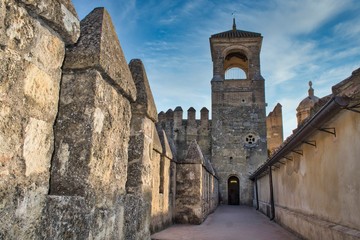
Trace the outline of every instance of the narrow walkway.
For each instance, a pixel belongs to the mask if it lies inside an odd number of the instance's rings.
[[[152,240],[231,240],[294,240],[298,238],[286,230],[270,220],[264,215],[257,211],[253,208],[244,206],[236,206],[220,205],[213,214],[209,215],[205,222],[200,225],[174,225],[166,229],[151,236]]]

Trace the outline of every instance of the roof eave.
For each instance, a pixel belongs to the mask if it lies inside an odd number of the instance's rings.
[[[303,140],[305,139],[325,123],[331,119],[335,115],[349,104],[349,98],[335,96],[330,99],[326,104],[295,133],[291,136],[289,141],[279,150],[261,166],[252,174],[250,175],[249,179],[254,180],[264,172],[266,171],[268,167],[273,165],[302,143]]]

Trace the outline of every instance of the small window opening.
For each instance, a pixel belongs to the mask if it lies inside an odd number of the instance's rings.
[[[250,134],[245,138],[245,141],[249,144],[254,144],[255,143],[255,139],[254,135]]]

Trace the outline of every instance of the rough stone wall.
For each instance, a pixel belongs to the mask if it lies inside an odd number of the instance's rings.
[[[165,132],[160,127],[156,132],[157,139],[154,139],[154,143],[152,160],[152,169],[153,173],[152,178],[152,191],[151,214],[151,218],[150,229],[152,233],[159,231],[172,224],[175,207],[174,198],[175,190],[175,178],[176,168],[172,153]]]
[[[124,223],[125,184],[127,179],[128,153],[128,146],[130,137],[131,103],[136,99],[136,88],[119,43],[109,15],[104,8],[96,8],[81,23],[81,35],[79,41],[75,44],[67,47],[61,86],[61,90],[58,116],[54,127],[55,133],[55,149],[52,161],[48,214],[45,223],[49,226],[46,238],[55,239],[71,238],[75,239],[105,239],[114,238],[123,239]]]
[[[176,175],[176,202],[175,221],[178,223],[183,223],[198,224],[202,223],[209,213],[211,213],[218,206],[218,184],[217,179],[209,161],[205,159],[198,144],[194,141],[190,145],[186,156],[184,160],[178,160]]]
[[[191,107],[188,110],[187,119],[183,119],[183,112],[182,108],[178,105],[173,112],[170,108],[166,113],[160,112],[159,115],[159,123],[166,132],[166,133],[173,142],[176,147],[176,159],[184,159],[186,156],[187,150],[193,140],[197,141],[200,147],[205,158],[210,159],[211,155],[211,120],[209,120],[209,110],[205,108],[205,107],[201,109],[201,119],[195,119],[196,114],[196,110]]]
[[[316,131],[304,139],[316,143],[316,147],[305,143],[299,143],[298,149],[302,151],[302,155],[295,153],[290,153],[286,156],[292,160],[273,170],[273,180],[275,207],[275,220],[279,223],[296,232],[306,239],[360,239],[360,220],[359,216],[360,210],[359,200],[360,192],[360,176],[357,171],[360,167],[359,157],[360,151],[358,147],[360,143],[360,113],[343,109],[321,127],[336,129],[336,135],[331,134],[320,131]],[[349,106],[357,106],[360,102],[360,71],[356,70],[351,77],[333,87],[333,95],[351,98]],[[268,174],[258,180],[260,206],[260,210],[266,213],[266,207],[269,203],[269,189]]]
[[[262,37],[246,38],[210,38],[211,49],[213,64],[213,78],[211,82],[212,88],[212,125],[211,132],[212,150],[211,161],[219,179],[219,187],[221,203],[228,204],[228,179],[236,176],[239,180],[239,192],[240,204],[252,205],[253,199],[253,187],[252,182],[248,179],[249,173],[254,171],[258,166],[266,160],[267,156],[265,103],[265,97],[264,80],[260,72],[260,53]],[[233,54],[238,53],[246,56],[247,72],[247,79],[237,80],[224,80],[224,74],[226,69],[224,65],[228,54]]]
[[[272,112],[270,112],[266,119],[267,131],[267,141],[268,153],[270,154],[276,150],[282,144],[283,140],[283,131],[282,112],[282,108],[281,104],[278,103],[275,107]]]
[[[151,161],[154,142],[154,139],[158,139],[155,124],[157,120],[157,111],[143,64],[138,58],[130,61],[129,67],[137,89],[137,97],[135,102],[131,104],[132,113],[131,124],[131,129],[129,147],[128,171],[126,187],[127,193],[125,207],[126,224],[125,229],[125,239],[150,239],[150,230],[152,195],[152,180],[157,172],[153,172]]]
[[[78,19],[71,2],[66,0],[52,1],[0,0],[0,7],[0,143],[0,239],[37,239],[44,227],[41,223],[46,206],[50,175],[49,171],[54,141],[53,125],[57,114],[61,73],[61,68],[65,52],[65,44],[71,44],[77,41],[80,29]]]

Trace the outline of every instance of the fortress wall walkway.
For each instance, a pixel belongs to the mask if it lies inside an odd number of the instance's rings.
[[[184,225],[176,224],[166,229],[151,236],[152,240],[232,240],[269,240],[273,239],[280,240],[293,240],[300,239],[274,222],[270,221],[267,217],[253,208],[245,206],[238,206],[220,205],[213,214],[209,215],[205,222],[200,225]]]

